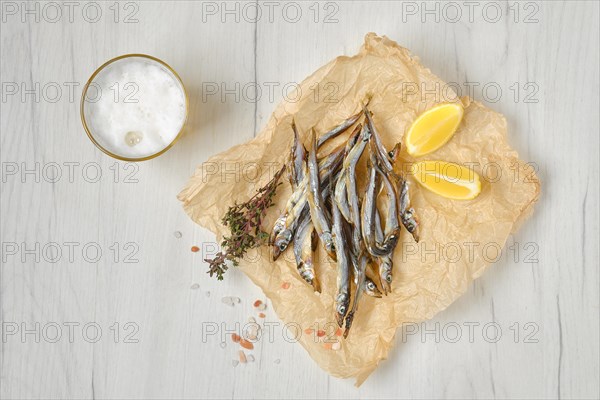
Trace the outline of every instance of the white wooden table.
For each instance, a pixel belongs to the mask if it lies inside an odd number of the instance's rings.
[[[599,398],[598,150],[599,146],[599,5],[595,2],[466,3],[379,2],[259,3],[261,17],[255,18],[256,3],[167,1],[21,3],[2,2],[1,45],[1,243],[1,398],[494,398]],[[281,327],[254,351],[255,362],[233,368],[234,346],[220,347],[220,335],[208,335],[214,326],[230,329],[254,314],[252,302],[263,295],[239,271],[231,270],[223,283],[208,278],[200,253],[191,253],[190,246],[215,241],[211,234],[191,222],[175,197],[195,168],[209,156],[247,140],[260,131],[287,89],[335,56],[355,54],[369,30],[386,35],[408,48],[445,81],[457,83],[464,91],[508,117],[510,141],[521,157],[536,164],[542,183],[542,197],[532,218],[511,238],[503,256],[457,303],[409,335],[398,334],[397,346],[361,388],[325,374],[299,345],[284,340]],[[79,118],[79,99],[83,85],[95,68],[114,56],[134,52],[151,54],[170,63],[180,74],[190,93],[190,119],[186,136],[162,157],[136,165],[114,161],[95,148],[85,135]],[[220,301],[226,295],[238,295],[243,301],[232,309]],[[255,102],[251,84],[256,81],[263,94]],[[267,321],[278,322],[272,310],[267,309]]]

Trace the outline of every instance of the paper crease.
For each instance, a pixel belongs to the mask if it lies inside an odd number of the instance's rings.
[[[444,147],[425,157],[463,164],[476,163],[473,168],[484,178],[481,196],[471,201],[449,200],[427,191],[412,181],[412,201],[421,221],[421,242],[416,245],[404,230],[394,256],[393,293],[381,299],[363,298],[350,334],[337,351],[327,349],[312,335],[303,334],[299,340],[319,366],[334,376],[344,378],[355,377],[357,386],[361,384],[388,354],[393,345],[396,331],[404,323],[419,322],[430,318],[447,307],[466,291],[472,281],[481,275],[492,260],[481,250],[485,246],[502,248],[508,238],[531,212],[540,192],[540,184],[532,167],[519,159],[507,143],[506,122],[503,116],[476,102],[464,98],[465,116],[456,134]],[[373,95],[370,107],[385,145],[389,147],[398,142],[419,113],[442,101],[460,101],[443,83],[406,50],[387,38],[370,33],[366,35],[364,45],[356,56],[337,58],[315,72],[299,85],[300,100],[294,103],[284,102],[277,107],[263,131],[254,139],[214,156],[198,168],[178,197],[192,220],[214,232],[219,238],[228,232],[219,221],[234,201],[245,201],[270,179],[274,171],[286,161],[292,141],[291,120],[295,119],[304,141],[308,143],[308,131],[313,125],[319,134],[336,125],[357,111],[367,96]],[[334,322],[335,268],[321,251],[318,256],[322,261],[317,269],[323,288],[322,295],[315,294],[298,276],[290,249],[276,262],[271,262],[268,249],[263,247],[252,253],[252,260],[243,260],[239,268],[271,299],[274,310],[284,323],[297,323],[304,329],[318,325],[332,331]],[[269,230],[284,205],[291,190],[285,181],[278,191],[276,202],[265,221]],[[323,95],[316,96],[311,87],[318,83],[321,92],[326,84],[338,89],[333,102],[326,102]],[[438,96],[426,96],[413,86],[415,82],[442,87]],[[398,169],[408,166],[415,160],[402,150]],[[259,166],[260,178],[256,179],[248,173],[253,162]],[[237,178],[221,172],[238,167],[242,171]],[[489,174],[489,164],[502,173],[498,180]],[[451,247],[462,252],[458,259],[448,251]],[[282,282],[291,282],[290,289],[281,289]],[[474,251],[469,250],[469,243],[480,243]],[[425,252],[436,247],[436,256]]]

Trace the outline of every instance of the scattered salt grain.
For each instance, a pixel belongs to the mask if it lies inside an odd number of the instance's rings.
[[[206,297],[210,297],[211,294],[210,291],[208,291],[204,294],[206,294]]]
[[[232,360],[232,364],[234,368],[235,367],[239,364],[239,361],[237,360]]]
[[[241,302],[240,298],[236,297],[228,296],[222,298],[222,302],[232,307],[236,304]]]
[[[232,301],[231,297],[223,297],[222,300],[223,303],[225,304],[233,307],[235,303]]]
[[[227,344],[226,343],[225,341],[224,341],[220,343],[220,347],[223,348],[225,348]]]
[[[200,287],[198,283],[193,283],[195,284],[192,284],[190,288],[193,290],[195,290],[199,288]]]
[[[247,355],[247,361],[250,362],[254,362],[255,360],[254,356],[252,354],[248,354],[250,355]]]
[[[182,237],[182,233],[180,231],[176,231],[173,233],[174,237],[178,239]]]
[[[266,308],[266,304],[264,303],[262,303],[256,307],[258,311],[259,310],[260,311],[264,311]]]
[[[247,339],[253,341],[257,339],[257,334],[255,333],[249,332],[246,336]]]
[[[244,327],[245,335],[246,339],[253,341],[257,339],[260,328],[260,326],[253,317],[249,317],[249,323]]]
[[[279,359],[275,359],[274,362],[276,364],[280,364],[281,360]]]

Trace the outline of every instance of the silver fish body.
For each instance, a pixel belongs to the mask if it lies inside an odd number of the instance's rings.
[[[336,320],[339,326],[343,327],[344,318],[347,314],[350,301],[350,278],[351,258],[349,249],[347,245],[348,241],[346,235],[346,222],[335,202],[332,206],[333,222],[333,235],[335,243],[337,262],[337,293],[335,299]]]
[[[385,255],[386,253],[385,249],[380,249],[375,239],[375,224],[374,219],[377,212],[376,203],[376,199],[377,195],[376,190],[378,186],[378,176],[375,164],[376,161],[374,153],[370,150],[370,158],[368,164],[368,181],[362,204],[361,213],[361,228],[362,236],[368,251],[371,255],[378,256]]]
[[[331,224],[325,210],[325,203],[323,198],[316,154],[317,148],[316,134],[313,129],[312,140],[312,145],[308,155],[309,183],[308,202],[312,220],[318,235],[326,251],[331,258],[335,260],[335,247],[331,231]]]
[[[294,253],[298,272],[302,279],[312,286],[315,291],[320,292],[320,285],[315,272],[312,257],[313,249],[313,238],[312,240],[313,225],[309,215],[306,215],[300,222],[299,226],[294,236]]]
[[[317,142],[317,146],[320,147],[327,141],[338,136],[339,135],[344,132],[355,123],[362,115],[362,111],[361,111],[346,120],[339,125],[324,134],[320,136]]]
[[[343,167],[340,175],[336,182],[334,192],[334,200],[346,221],[351,221],[351,215],[350,206],[348,200],[346,169]],[[346,145],[345,152],[345,156],[347,156],[359,139],[362,127],[361,124],[358,124]]]
[[[342,215],[346,221],[351,221],[351,213],[350,206],[348,201],[347,184],[346,173],[343,169],[336,183],[334,191],[334,200]]]
[[[304,166],[307,152],[304,146],[300,140],[299,134],[298,134],[295,122],[296,121],[292,120],[292,128],[294,135],[294,140],[291,151],[292,177],[292,187],[297,187],[304,178]]]
[[[406,179],[401,178],[399,181],[400,187],[400,193],[398,197],[398,207],[401,221],[403,225],[406,229],[412,235],[415,242],[419,242],[419,225],[417,216],[414,209],[410,207],[409,184]]]
[[[365,287],[366,269],[368,260],[366,255],[363,251],[357,259],[357,268],[356,266],[357,273],[355,277],[356,285],[355,295],[354,296],[351,309],[349,310],[345,318],[345,329],[343,335],[345,339],[348,335],[353,322],[354,316],[358,309],[358,304]]]
[[[384,169],[389,173],[393,173],[393,166],[391,161],[390,156],[386,150],[381,140],[379,133],[376,128],[373,122],[371,112],[368,110],[366,104],[363,108],[366,118],[367,124],[372,134],[373,140],[377,151],[377,155],[379,160],[382,164]]]
[[[356,181],[356,166],[367,145],[371,135],[367,125],[364,125],[361,132],[360,138],[348,153],[344,160],[343,167],[345,171],[346,186],[348,201],[350,208],[351,222],[360,234],[360,211],[358,191]],[[354,242],[355,246],[358,244]]]
[[[378,273],[380,284],[383,290],[384,294],[391,293],[391,285],[393,278],[393,261],[391,255],[387,255],[378,258]],[[376,232],[376,240],[382,243],[384,239],[384,235],[379,214],[376,214],[375,222]]]
[[[375,164],[375,169],[380,176],[383,183],[386,189],[386,193],[388,198],[388,209],[384,234],[384,239],[382,245],[382,247],[388,254],[392,252],[396,246],[399,239],[400,225],[398,215],[399,213],[396,189],[389,177]]]

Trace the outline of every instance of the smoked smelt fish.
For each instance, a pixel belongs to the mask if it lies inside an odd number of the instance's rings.
[[[291,124],[293,140],[286,166],[292,191],[281,214],[275,221],[269,240],[275,261],[288,247],[292,247],[298,274],[315,292],[326,291],[334,298],[334,317],[339,327],[344,329],[343,336],[348,336],[361,302],[371,302],[392,292],[393,270],[393,256],[398,244],[402,225],[418,242],[419,238],[418,219],[410,201],[409,182],[401,171],[394,170],[401,149],[399,142],[389,152],[385,147],[366,103],[358,112],[320,136],[311,128],[309,146],[304,146],[295,119]],[[330,288],[317,275],[315,265],[319,242],[330,259],[336,262],[336,288]],[[332,150],[322,145],[336,138],[336,147]],[[366,159],[366,179],[358,179],[364,169],[363,155]],[[349,136],[341,136],[350,131]]]

